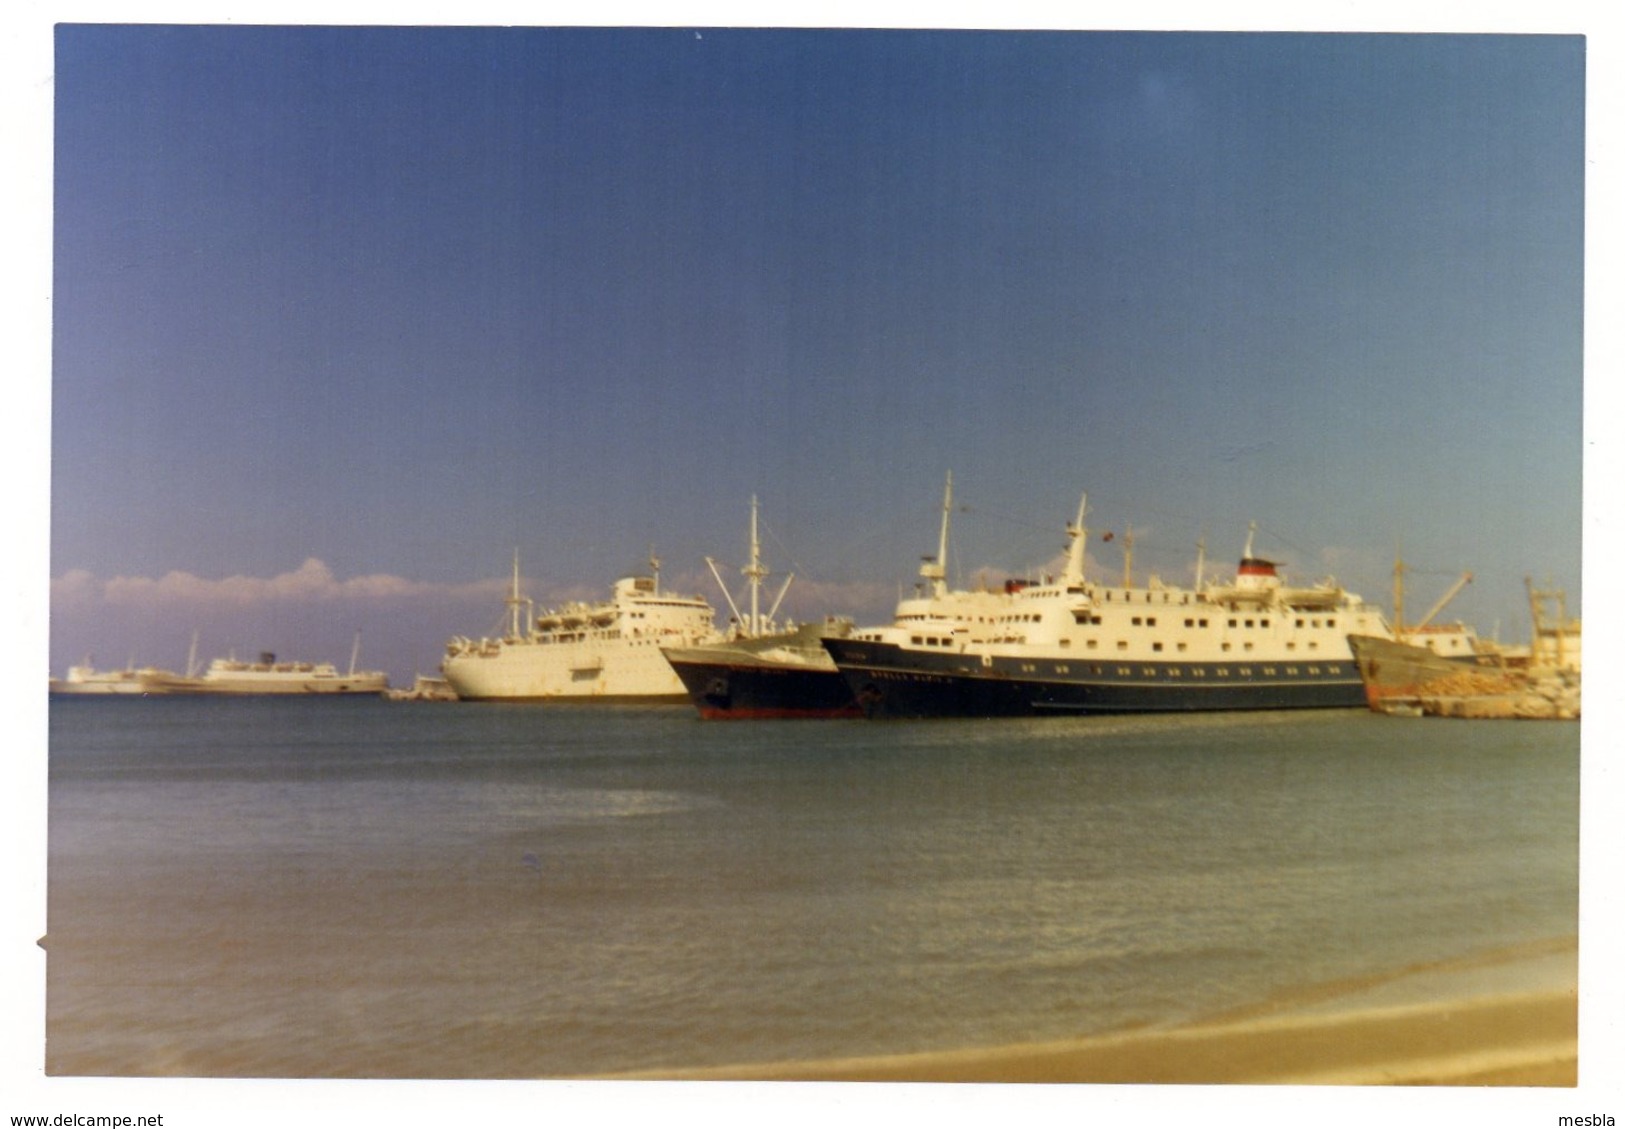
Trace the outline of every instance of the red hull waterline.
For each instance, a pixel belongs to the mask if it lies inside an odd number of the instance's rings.
[[[700,718],[707,720],[744,720],[860,718],[864,716],[862,709],[854,702],[848,706],[833,708],[747,707],[729,708],[718,708],[702,705],[698,707]]]

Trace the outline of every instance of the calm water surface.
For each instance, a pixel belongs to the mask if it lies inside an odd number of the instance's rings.
[[[296,699],[53,700],[51,712],[47,1070],[54,1074],[413,1077],[539,1077],[988,1045],[1179,1021],[1302,987],[1576,933],[1579,725],[1386,719],[1360,711],[922,723],[699,721],[689,708],[587,708]]]

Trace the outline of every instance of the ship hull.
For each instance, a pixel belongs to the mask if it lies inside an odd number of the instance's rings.
[[[825,644],[864,714],[873,718],[993,717],[1305,709],[1359,708],[1367,704],[1358,671],[1348,658],[1303,662],[1253,660],[1229,664],[1052,660],[951,653],[933,654],[865,640],[828,640]]]
[[[49,680],[49,693],[53,696],[116,696],[121,697],[162,695],[184,692],[184,680],[177,675],[160,671],[136,671],[136,672],[78,675],[62,680]]]
[[[446,658],[441,671],[459,699],[470,701],[572,701],[611,704],[679,704],[688,700],[687,691],[653,642],[624,640],[587,648],[523,641],[505,643],[489,653],[474,651]]]
[[[845,680],[832,664],[820,664],[761,660],[745,655],[726,657],[704,649],[685,650],[668,650],[666,657],[702,718],[712,720],[862,717],[862,712]]]
[[[1439,655],[1425,648],[1389,639],[1355,634],[1348,641],[1361,677],[1365,702],[1374,709],[1386,711],[1395,700],[1410,700],[1453,687],[1481,694],[1508,692],[1519,680],[1496,665],[1492,658],[1479,656],[1448,657]]]
[[[249,677],[230,677],[193,680],[172,689],[171,693],[228,696],[317,695],[380,695],[388,688],[387,676],[379,675],[371,677],[362,676],[333,678],[295,677],[257,679]]]

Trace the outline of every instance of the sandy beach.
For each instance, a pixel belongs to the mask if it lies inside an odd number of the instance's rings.
[[[1139,1029],[1066,1041],[918,1054],[787,1063],[763,1063],[684,1071],[656,1071],[620,1076],[685,1080],[746,1080],[1067,1083],[1409,1085],[1573,1087],[1577,1084],[1577,940],[1562,938],[1435,964],[1418,965],[1380,976],[1318,985],[1177,1027]]]

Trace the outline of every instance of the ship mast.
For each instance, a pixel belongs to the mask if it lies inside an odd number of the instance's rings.
[[[1131,525],[1125,525],[1124,548],[1124,574],[1123,587],[1127,589],[1132,588],[1132,563],[1134,539]]]
[[[794,577],[793,573],[788,575],[772,605],[764,615],[760,610],[760,593],[761,581],[770,575],[770,570],[762,563],[758,531],[758,501],[754,494],[751,499],[751,511],[749,563],[740,570],[750,583],[750,613],[748,617],[741,613],[713,558],[704,558],[732,614],[732,620],[744,636],[752,638],[763,635],[772,623]]]
[[[943,505],[943,510],[938,551],[936,557],[925,557],[919,571],[921,578],[929,582],[933,596],[940,598],[946,594],[946,560],[950,523],[952,487],[951,470],[947,475]]]
[[[762,623],[759,606],[761,581],[768,575],[768,571],[761,563],[757,521],[758,511],[757,497],[753,493],[751,501],[750,548],[749,564],[741,570],[749,582],[750,592],[750,615],[748,631],[752,637],[762,634]]]
[[[1403,636],[1404,605],[1404,574],[1407,567],[1403,561],[1398,545],[1396,543],[1396,555],[1393,570],[1393,616],[1392,633],[1397,640]]]
[[[521,598],[519,590],[519,553],[517,547],[514,549],[510,591],[509,595],[505,602],[509,611],[509,637],[513,639],[521,638],[522,633],[520,609],[529,602]]]

